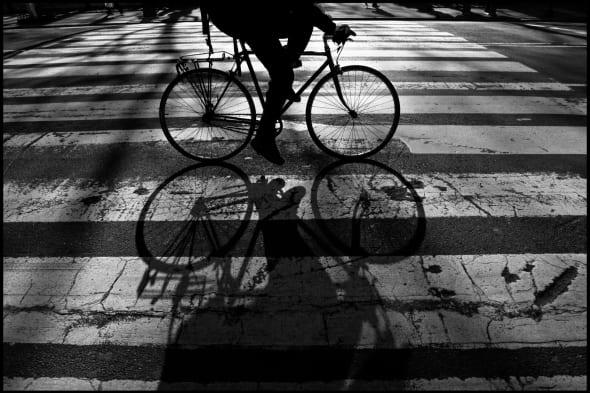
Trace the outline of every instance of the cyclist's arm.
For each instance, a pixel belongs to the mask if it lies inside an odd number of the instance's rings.
[[[333,36],[333,41],[339,44],[341,44],[347,40],[349,36],[357,35],[347,24],[340,25],[336,25],[328,15],[317,5],[312,2],[307,2],[303,3],[307,8],[303,14],[304,15],[308,15],[313,25],[319,28],[325,33]]]
[[[320,6],[310,1],[301,1],[297,3],[297,7],[300,9],[301,15],[303,15],[310,20],[312,24],[320,29],[325,33],[329,34],[333,34],[336,27],[336,24],[332,21],[331,17],[326,14]]]

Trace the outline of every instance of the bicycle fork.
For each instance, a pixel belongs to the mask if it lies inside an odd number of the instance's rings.
[[[338,76],[342,74],[339,64],[335,63],[328,45],[327,40],[324,40],[324,44],[330,69],[333,76],[333,80],[336,90],[337,95],[340,101],[353,119],[355,119],[358,117],[358,113],[356,111],[349,107],[344,97]]]

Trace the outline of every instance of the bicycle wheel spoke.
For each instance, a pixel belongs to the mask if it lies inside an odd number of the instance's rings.
[[[369,102],[379,98],[379,95],[375,93],[383,87],[379,85],[374,83],[375,87],[374,88],[370,88],[372,85],[367,88],[366,91],[363,91],[362,94],[359,94],[359,99],[357,103],[357,108],[365,107],[369,106]]]
[[[186,97],[179,94],[175,94],[175,97],[172,98],[172,102],[171,106],[179,108],[183,107],[187,109],[188,111],[197,114],[201,113],[196,108],[204,108],[204,105],[202,101],[193,99],[199,105],[190,104],[192,103],[187,102],[187,98],[191,97],[187,95]],[[179,85],[179,88],[186,90],[186,89],[183,85]]]
[[[340,100],[337,94],[335,86],[332,83],[333,93],[334,94],[328,95],[323,96],[330,101],[325,101],[326,104],[332,104],[333,108],[337,108],[342,109],[346,114],[348,111],[344,105]]]
[[[221,114],[219,113],[231,112],[240,113],[240,106],[244,105],[244,103],[242,102],[237,102],[232,105],[225,105],[225,104],[220,107],[216,108],[216,113]],[[248,113],[248,109],[246,106],[243,110],[242,108],[243,113]]]
[[[363,108],[371,108],[375,113],[377,105],[373,103],[377,100],[382,99],[381,97],[377,96],[366,96],[361,103],[359,103],[357,107],[360,112],[362,107]],[[383,103],[378,106],[387,105],[390,103],[385,102]]]
[[[203,108],[202,103],[197,101],[193,99],[196,103],[191,103],[187,101],[188,97],[184,97],[180,95],[176,95],[176,96],[171,98],[172,104],[170,105],[176,108],[185,108],[190,112],[192,112],[197,114],[201,111],[197,110],[200,108]],[[197,105],[194,104],[197,103]]]
[[[373,100],[377,98],[378,96],[374,93],[381,87],[377,85],[376,87],[361,94],[359,94],[359,98],[356,104],[356,108],[360,108],[364,106],[368,106],[367,103],[369,100]]]
[[[244,125],[249,125],[250,121],[250,119],[246,117],[242,116],[238,115],[240,114],[235,115],[229,114],[225,114],[223,115],[216,115],[215,118],[217,120],[222,120],[227,122],[239,124]]]
[[[197,81],[190,80],[189,76],[186,77],[187,81],[186,82],[191,88],[194,92],[196,97],[201,101],[203,107],[207,107],[207,105],[210,101],[209,95],[202,82],[202,78],[196,77]],[[188,88],[185,89],[188,91]]]
[[[373,130],[372,130],[370,126],[362,125],[361,126],[362,130],[366,130],[369,133],[374,136],[373,140],[375,140],[379,142],[383,139],[382,136]],[[370,137],[366,136],[364,136],[358,139],[371,140]]]

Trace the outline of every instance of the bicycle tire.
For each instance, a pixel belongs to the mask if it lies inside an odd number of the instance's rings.
[[[197,69],[179,74],[167,87],[162,96],[159,109],[160,124],[167,139],[173,147],[185,156],[203,162],[215,162],[225,160],[237,154],[246,147],[254,132],[256,121],[255,107],[251,95],[239,80],[228,73],[214,69]]]
[[[356,113],[356,119],[351,115],[338,98],[333,80],[335,73],[329,73],[318,82],[310,94],[306,108],[306,119],[308,130],[312,139],[321,150],[340,159],[349,159],[362,158],[372,155],[384,148],[394,135],[399,122],[400,112],[399,97],[392,83],[380,72],[370,67],[359,65],[343,66],[338,74],[343,95],[349,105]],[[370,80],[374,80],[370,85],[366,86]]]
[[[371,159],[362,159],[353,161],[342,160],[336,161],[321,170],[314,180],[311,189],[311,206],[314,217],[323,235],[344,255],[370,257],[389,257],[384,259],[373,259],[372,263],[379,261],[386,263],[392,263],[414,254],[423,242],[426,231],[426,217],[422,199],[415,189],[422,187],[419,181],[406,179],[402,174],[382,163]]]
[[[251,185],[248,176],[238,168],[228,163],[195,163],[175,173],[158,186],[150,195],[143,208],[136,226],[135,240],[138,254],[150,268],[160,272],[175,273],[202,268],[212,263],[211,258],[224,257],[242,236],[250,222],[253,206],[249,193]],[[195,238],[200,244],[194,244]]]

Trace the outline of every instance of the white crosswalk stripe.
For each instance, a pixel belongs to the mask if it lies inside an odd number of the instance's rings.
[[[221,383],[162,383],[158,381],[126,380],[115,380],[103,381],[96,379],[57,378],[5,378],[4,386],[8,390],[22,390],[26,388],[33,390],[153,390],[163,389],[168,390],[237,390],[241,389],[262,390],[286,390],[293,389],[294,385],[290,383],[249,383],[245,382]],[[422,379],[404,381],[403,385],[405,390],[428,391],[437,390],[442,386],[448,387],[449,390],[504,390],[519,389],[523,382],[516,378],[503,379],[499,378],[488,379],[478,378],[449,378],[447,379],[430,380]],[[586,379],[582,377],[571,377],[564,375],[549,377],[527,378],[526,383],[529,388],[536,390],[584,390],[586,386]],[[319,381],[304,384],[304,385],[319,391],[340,389],[345,381],[330,382]],[[387,381],[362,381],[357,385],[358,389],[376,390],[391,386]]]
[[[432,96],[404,96],[400,98],[400,105],[404,107],[404,113],[409,114],[453,113],[460,114],[485,114],[489,113],[504,114],[572,114],[585,115],[586,109],[586,99],[580,99],[574,100],[562,98],[528,96],[524,97],[506,96]],[[18,121],[35,121],[47,119],[57,120],[85,120],[110,118],[152,118],[158,111],[160,100],[114,100],[97,103],[90,100],[64,103],[56,103],[20,105],[4,105],[4,119],[11,122]],[[302,101],[294,104],[285,114],[289,115],[304,115],[307,95],[302,95]],[[330,108],[316,110],[318,114],[330,114]],[[239,100],[229,101],[228,105],[239,104]],[[257,112],[262,111],[262,106],[257,102]],[[375,100],[377,96],[367,96],[367,99]]]
[[[570,85],[566,85],[555,82],[541,83],[543,82],[523,83],[489,83],[484,82],[478,83],[460,82],[456,83],[448,82],[399,82],[395,84],[397,90],[413,90],[417,91],[428,90],[466,90],[474,92],[483,91],[571,91]],[[80,86],[53,88],[40,88],[4,89],[4,98],[32,97],[53,96],[64,96],[110,94],[150,93],[161,94],[167,85],[144,84],[142,85],[110,85],[88,86]],[[243,84],[249,88],[254,88],[252,83],[248,82]]]
[[[586,208],[585,179],[578,177],[557,180],[552,176],[540,176],[532,174],[520,174],[516,176],[497,173],[493,174],[463,174],[448,176],[441,174],[424,175],[404,174],[410,179],[418,179],[426,185],[417,192],[424,201],[425,214],[430,217],[506,216],[511,217],[524,216],[583,215]],[[100,186],[93,186],[85,180],[56,179],[48,183],[37,183],[34,187],[8,182],[4,184],[4,222],[16,222],[131,221],[140,215],[142,207],[147,203],[148,195],[139,195],[135,192],[140,186],[152,193],[165,179],[139,182],[133,181],[113,185],[107,190]],[[355,187],[358,182],[375,184],[372,205],[365,213],[365,217],[394,218],[408,218],[415,214],[415,202],[409,200],[393,204],[387,191],[375,192],[399,185],[389,176],[381,175],[332,176],[331,184],[340,186],[342,197],[334,199],[327,186],[320,186],[318,197],[329,214],[326,219],[344,217],[355,202]],[[210,194],[204,192],[203,199],[219,197],[229,188],[241,186],[238,182],[233,184],[222,178],[200,179],[191,177],[178,182],[170,194],[164,190],[160,196],[171,207],[164,212],[157,211],[145,219],[160,221],[180,221],[186,218],[194,201],[193,190],[210,189]],[[297,215],[300,219],[314,219],[310,198],[313,178],[297,177],[284,177],[286,188],[303,187],[308,191],[299,204]],[[244,204],[236,204],[230,208],[209,211],[209,218],[216,220],[239,220],[244,213]],[[95,195],[100,196],[100,202],[89,206],[84,203],[86,199]],[[477,194],[478,205],[471,204],[463,196]],[[258,214],[251,217],[258,220]]]
[[[342,55],[341,64],[364,64],[380,70],[392,81],[400,97],[401,121],[392,143],[369,162],[332,164],[310,140],[304,116],[309,90],[287,111],[278,144],[289,163],[272,169],[247,148],[228,164],[194,165],[171,147],[159,126],[158,111],[161,94],[175,75],[174,63],[180,54],[206,52],[199,23],[126,25],[83,33],[4,59],[3,307],[4,389],[28,389],[289,388],[490,389],[582,389],[586,386],[587,295],[586,210],[587,99],[575,90],[581,86],[563,84],[508,56],[424,22],[347,21],[358,34]],[[295,71],[297,88],[323,62],[316,56]],[[213,27],[215,49],[231,51],[231,40]],[[255,60],[254,68],[265,90],[268,80],[264,67]],[[321,34],[315,31],[309,49],[322,50]],[[253,92],[253,84],[246,76],[243,84]]]
[[[43,58],[44,50],[36,50],[41,53],[35,60],[43,64],[68,64],[79,62],[85,63],[98,61],[103,62],[142,61],[157,61],[168,60],[173,63],[179,56],[171,54],[169,55],[154,53],[155,54],[124,54],[96,56],[83,55],[63,56],[57,58],[48,56]],[[495,52],[468,50],[413,50],[381,50],[378,57],[388,57],[392,58],[409,57],[454,57],[477,58],[505,58],[506,56]],[[346,52],[348,59],[360,60],[364,58],[375,57],[375,51],[359,49],[357,50],[351,50]],[[30,60],[23,58],[14,58],[5,62],[5,66],[21,66],[30,64]],[[32,54],[32,51],[27,54]]]
[[[586,127],[550,126],[498,126],[406,125],[395,134],[410,148],[414,154],[442,153],[451,154],[455,153],[484,154],[495,152],[518,154],[585,154],[587,148]],[[169,143],[160,129],[141,129],[132,131],[118,130],[80,132],[61,132],[14,134],[5,133],[4,147],[21,148],[34,143],[36,147],[59,147],[85,145],[106,145],[116,143],[146,143],[161,144],[166,147]],[[310,144],[310,141],[301,141],[301,133],[307,134],[307,127],[300,122],[284,121],[291,132],[282,136],[280,140]],[[190,138],[190,134],[184,138],[179,134],[178,140]],[[534,144],[531,144],[531,136],[535,137]],[[482,140],[486,141],[484,146]]]
[[[359,63],[372,67],[381,65],[392,71],[433,71],[437,70],[444,71],[469,72],[536,72],[530,68],[519,63],[508,61],[489,62],[478,60],[467,60],[460,63],[441,61],[365,61]],[[165,72],[170,69],[170,64],[155,64],[142,67],[134,64],[128,65],[99,66],[87,65],[72,65],[65,67],[54,66],[56,67],[42,69],[21,67],[10,71],[11,75],[22,78],[29,77],[50,77],[61,76],[71,72],[82,76],[99,75],[103,76],[129,73],[142,74],[157,74]],[[320,67],[323,61],[307,61],[303,67],[302,71],[312,71]],[[253,69],[258,72],[262,72],[265,68],[258,62]],[[347,66],[350,62],[343,62]],[[9,71],[5,69],[4,74]]]

